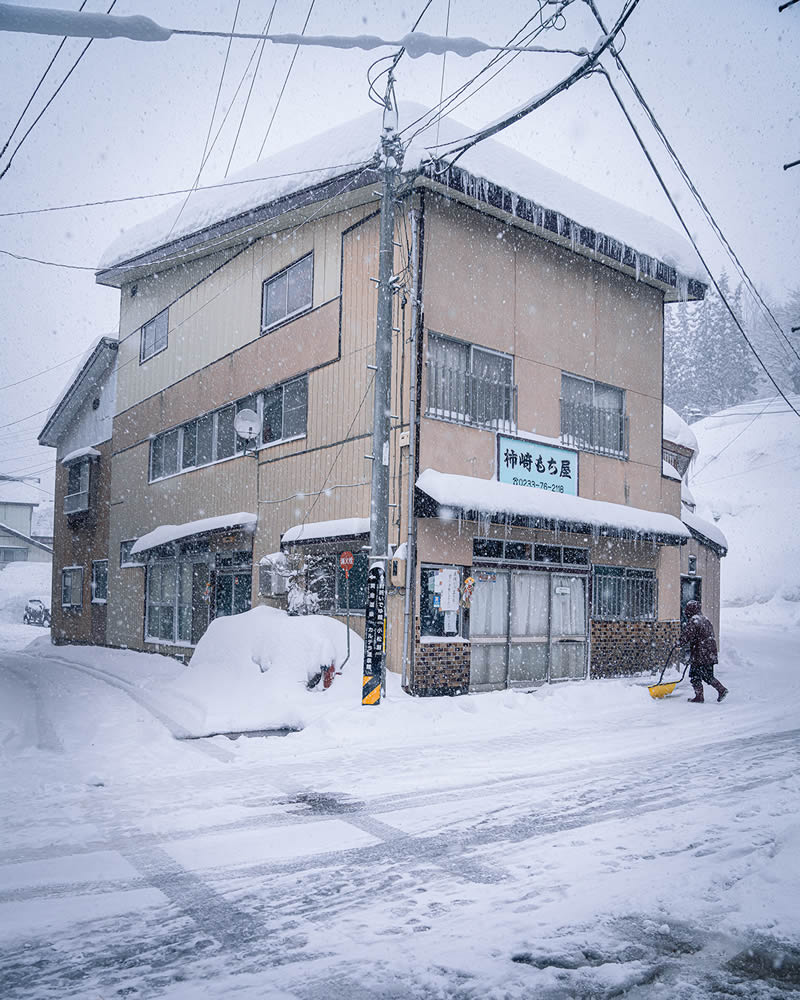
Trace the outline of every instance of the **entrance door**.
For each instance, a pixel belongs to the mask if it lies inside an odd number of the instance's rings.
[[[472,690],[488,690],[505,687],[507,683],[509,584],[510,573],[501,571],[475,572],[476,581],[470,605],[470,639],[471,657],[470,686]]]
[[[681,576],[681,623],[685,625],[686,619],[686,606],[689,601],[693,600],[701,602],[702,587],[700,578],[692,576]]]
[[[548,670],[550,575],[546,572],[528,572],[511,573],[511,610],[510,614],[508,687],[527,687],[547,680]]]
[[[550,657],[550,680],[583,678],[586,674],[588,641],[587,635],[586,577],[582,576],[552,573],[550,577],[551,606]]]
[[[192,566],[191,597],[191,641],[195,646],[208,628],[210,608],[210,571],[207,562],[194,562]]]
[[[218,572],[216,578],[216,588],[215,617],[237,614],[250,610],[251,604],[252,576],[250,572],[225,573]]]

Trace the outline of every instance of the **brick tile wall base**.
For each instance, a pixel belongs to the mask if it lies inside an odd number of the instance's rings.
[[[411,693],[418,696],[454,695],[467,693],[469,689],[470,667],[470,644],[462,642],[444,642],[424,643],[420,641],[420,628],[418,618],[415,629],[415,659]]]
[[[664,664],[668,651],[678,639],[680,628],[679,621],[632,621],[628,622],[610,621],[591,621],[591,677],[604,677],[637,674],[644,672],[660,671]],[[677,650],[672,660],[677,660]]]

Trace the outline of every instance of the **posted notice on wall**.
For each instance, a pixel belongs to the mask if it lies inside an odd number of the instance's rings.
[[[458,569],[450,568],[443,568],[438,570],[434,579],[434,596],[439,598],[438,602],[434,601],[434,605],[441,611],[447,614],[458,611],[460,599],[460,574]]]

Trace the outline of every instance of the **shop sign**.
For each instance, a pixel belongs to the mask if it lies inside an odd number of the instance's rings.
[[[362,705],[379,704],[382,680],[385,651],[385,577],[382,566],[372,566],[368,572],[367,599],[365,622],[363,671],[362,690]]]
[[[532,441],[499,434],[497,438],[498,444],[497,477],[499,482],[546,490],[550,492],[578,496],[578,451],[542,444]]]

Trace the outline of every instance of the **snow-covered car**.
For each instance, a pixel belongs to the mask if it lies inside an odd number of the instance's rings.
[[[25,624],[38,625],[49,627],[51,623],[51,617],[50,610],[41,599],[35,598],[29,598],[26,604],[23,616],[23,621]]]

